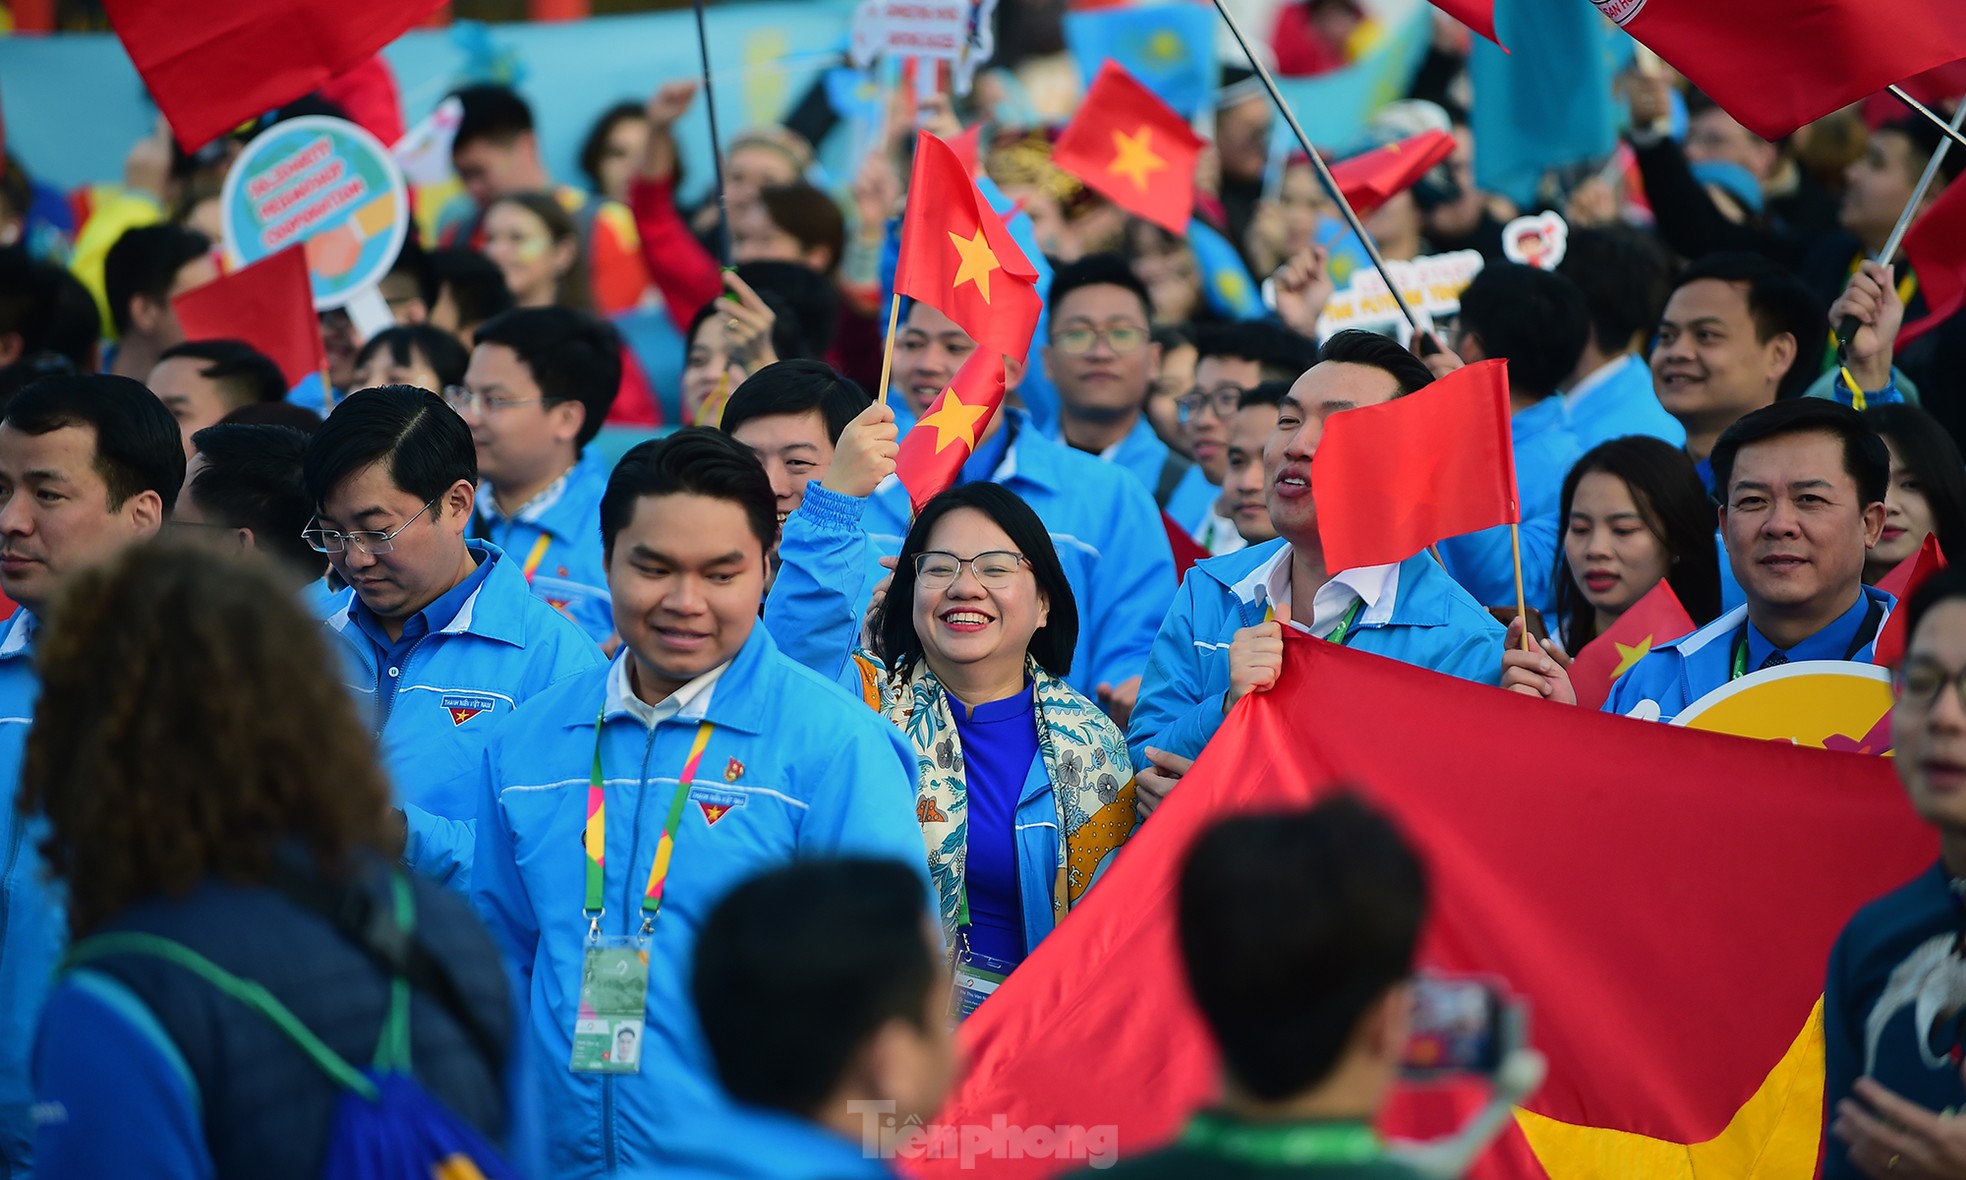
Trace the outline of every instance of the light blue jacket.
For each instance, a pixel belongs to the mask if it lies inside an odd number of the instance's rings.
[[[582,1177],[677,1166],[676,1144],[728,1116],[729,1101],[721,1092],[689,999],[690,966],[697,937],[710,911],[730,888],[767,869],[801,858],[862,855],[903,860],[919,872],[927,896],[926,852],[914,812],[916,756],[896,730],[862,703],[782,655],[764,627],[756,627],[718,680],[653,729],[625,708],[608,716],[598,733],[607,797],[604,935],[631,935],[643,922],[640,904],[677,780],[702,722],[713,726],[680,826],[651,950],[643,1071],[634,1075],[574,1074],[569,1067],[587,924],[583,916],[587,796],[597,744],[596,720],[608,698],[609,667],[587,669],[530,700],[494,737],[486,753],[472,901],[514,964],[520,980],[540,1111],[550,1112],[549,1155],[554,1177]]]
[[[1629,353],[1610,364],[1616,366],[1580,393],[1573,391],[1564,395],[1571,429],[1584,451],[1611,439],[1634,435],[1653,436],[1679,448],[1685,445],[1685,429],[1659,402],[1646,361],[1640,357]]]
[[[0,637],[0,782],[7,786],[0,812],[0,1177],[30,1176],[34,1138],[29,1057],[38,1016],[47,996],[53,969],[66,941],[64,908],[45,880],[37,844],[46,834],[45,821],[26,822],[15,810],[27,737],[40,687],[33,656],[34,617],[23,607],[12,616]]]
[[[1567,421],[1562,398],[1552,396],[1511,416],[1512,443],[1521,520],[1520,533],[1525,603],[1549,616],[1554,609],[1553,576],[1556,554],[1562,531],[1558,517],[1562,483],[1583,449]],[[1504,525],[1441,541],[1438,546],[1445,567],[1479,603],[1494,606],[1512,606],[1516,603],[1511,530]]]
[[[401,666],[383,667],[376,646],[352,619],[354,590],[346,590],[332,600],[325,624],[343,658],[346,681],[376,740],[408,823],[407,864],[462,891],[468,887],[478,801],[476,787],[484,746],[515,707],[560,679],[603,664],[599,648],[573,623],[532,594],[511,557],[492,544],[474,540],[467,545],[491,566],[482,584],[449,621],[431,620],[433,630],[412,648]]]
[[[1171,547],[1150,495],[1115,467],[1040,436],[1024,413],[1011,409],[1005,428],[1015,432],[1006,456],[990,479],[1022,497],[1049,530],[1079,612],[1080,633],[1067,683],[1095,700],[1098,683],[1118,683],[1144,672],[1157,626],[1176,590]],[[849,635],[855,635],[874,586],[885,574],[877,558],[898,554],[912,517],[907,490],[892,478],[864,501],[835,494],[816,484],[808,485],[804,504],[786,519],[780,546],[782,568],[767,599],[764,620],[789,656],[835,680],[851,645],[839,646],[834,630],[815,641],[783,621],[786,613],[829,629],[850,622]]]
[[[1143,750],[1148,745],[1186,757],[1195,757],[1222,724],[1229,679],[1228,651],[1236,631],[1263,622],[1265,607],[1260,593],[1239,593],[1237,586],[1288,544],[1282,538],[1194,564],[1155,640],[1154,652],[1129,727],[1129,752],[1136,767],[1149,766]],[[1360,615],[1345,646],[1481,683],[1499,685],[1505,632],[1501,625],[1424,552],[1402,562],[1389,616],[1376,607]]]
[[[610,639],[614,629],[599,526],[599,507],[611,470],[598,450],[590,448],[565,474],[508,519],[498,512],[489,483],[480,484],[472,533],[502,548],[523,572],[542,536],[549,540],[529,582],[533,594],[573,620],[598,644]]]

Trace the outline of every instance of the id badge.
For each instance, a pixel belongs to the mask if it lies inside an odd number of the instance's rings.
[[[571,1070],[578,1073],[638,1074],[642,1057],[648,984],[649,960],[647,945],[632,937],[614,936],[591,941],[584,949],[576,1025],[572,1043]]]
[[[967,1019],[983,1001],[1001,985],[1015,965],[972,951],[958,954],[953,969],[952,1017],[958,1023]]]

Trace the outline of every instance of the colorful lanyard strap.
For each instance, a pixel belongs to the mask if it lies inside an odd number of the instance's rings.
[[[1261,1126],[1233,1122],[1215,1115],[1199,1114],[1190,1123],[1180,1139],[1183,1145],[1218,1157],[1270,1167],[1368,1163],[1382,1156],[1383,1146],[1374,1129],[1364,1123],[1296,1124]]]
[[[1857,632],[1841,659],[1846,662],[1853,661],[1865,645],[1874,641],[1882,623],[1883,606],[1873,598],[1868,605],[1866,615]],[[1744,624],[1734,640],[1730,681],[1745,676],[1747,669],[1748,627]]]
[[[1326,641],[1342,647],[1345,643],[1346,639],[1362,612],[1364,605],[1363,599],[1356,599],[1341,617],[1329,635],[1325,637]],[[1265,605],[1265,622],[1272,621],[1274,617],[1274,605]]]
[[[551,535],[542,531],[530,551],[522,568],[523,579],[529,584],[533,579],[551,545]]]
[[[654,857],[641,907],[644,919],[641,931],[643,939],[649,936],[660,910],[678,832],[695,774],[714,727],[707,721],[699,725],[670,804]],[[583,915],[589,921],[589,938],[599,938],[599,922],[605,911],[605,837],[606,815],[601,740],[605,717],[605,709],[596,724],[596,740],[588,795],[584,846],[586,865]]]

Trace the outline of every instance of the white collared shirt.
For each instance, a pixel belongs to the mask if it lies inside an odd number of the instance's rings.
[[[1389,623],[1397,597],[1399,565],[1395,563],[1339,571],[1320,587],[1313,598],[1312,618],[1308,621],[1293,616],[1290,626],[1317,637],[1326,639],[1355,602],[1364,603],[1358,622],[1369,624]],[[1292,605],[1291,574],[1292,547],[1285,543],[1270,560],[1252,570],[1232,589],[1245,602]]]
[[[604,716],[610,718],[623,715],[632,716],[651,729],[660,723],[675,717],[688,709],[699,716],[708,709],[715,684],[729,665],[727,661],[689,681],[658,703],[651,705],[637,695],[631,682],[632,653],[624,653],[613,664],[607,680]]]

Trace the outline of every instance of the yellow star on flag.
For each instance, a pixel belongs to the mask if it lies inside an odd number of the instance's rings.
[[[1612,674],[1613,679],[1621,676],[1649,653],[1654,638],[1649,635],[1636,645],[1627,645],[1613,642],[1620,659]]]
[[[1107,166],[1107,172],[1126,177],[1141,193],[1147,190],[1149,176],[1154,172],[1167,169],[1168,163],[1152,150],[1152,129],[1143,124],[1133,136],[1115,130],[1112,134],[1116,151],[1114,159]]]
[[[979,226],[973,238],[966,239],[952,231],[947,234],[962,259],[951,289],[959,287],[966,282],[973,282],[985,304],[990,302],[990,273],[1001,268],[1001,264],[987,242],[983,229]]]
[[[973,450],[976,444],[976,424],[990,411],[987,404],[974,404],[963,402],[954,387],[948,387],[945,391],[939,407],[918,422],[917,427],[933,427],[937,435],[935,450],[938,454],[954,442],[961,441]]]

